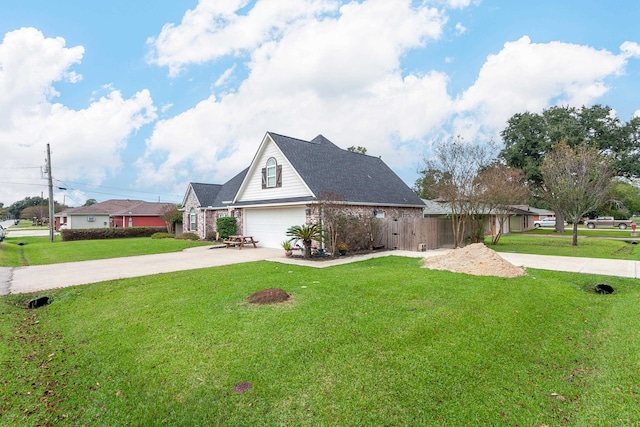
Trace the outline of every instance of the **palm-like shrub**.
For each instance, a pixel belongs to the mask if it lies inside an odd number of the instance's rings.
[[[304,247],[304,258],[311,258],[311,245],[314,240],[319,242],[323,240],[322,227],[318,224],[308,224],[306,225],[298,225],[290,227],[287,231],[287,236],[292,237],[291,241],[301,240]]]

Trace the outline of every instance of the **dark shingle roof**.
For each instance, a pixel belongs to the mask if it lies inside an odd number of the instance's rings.
[[[356,203],[423,206],[422,200],[379,158],[341,149],[323,136],[319,135],[311,141],[305,141],[269,132],[268,134],[280,149],[316,196],[321,199],[325,194],[339,195],[343,197],[345,202]]]
[[[248,168],[247,168],[222,185],[218,184],[192,183],[190,184],[200,204],[200,207],[215,207],[217,208],[224,207],[229,204],[229,202],[233,200],[238,190],[246,175]]]
[[[59,214],[76,215],[103,215],[107,214],[111,216],[127,215],[142,216],[161,216],[167,208],[175,207],[175,203],[149,202],[138,200],[131,200],[111,199],[109,200],[91,205],[68,209],[55,216],[62,216]]]
[[[218,184],[194,183],[190,183],[196,197],[201,207],[214,206],[214,202],[217,196],[222,188],[222,185]]]

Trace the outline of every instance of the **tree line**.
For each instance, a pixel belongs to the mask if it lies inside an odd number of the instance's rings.
[[[609,214],[618,217],[628,217],[640,211],[640,193],[633,183],[640,175],[640,117],[636,117],[625,123],[620,121],[609,106],[594,105],[590,107],[552,107],[540,113],[519,113],[511,117],[501,134],[504,144],[501,150],[493,143],[469,143],[458,137],[451,140],[434,142],[431,156],[425,157],[413,190],[424,199],[436,199],[449,203],[456,248],[468,235],[472,241],[482,241],[484,237],[484,219],[489,212],[498,219],[498,229],[491,242],[497,245],[509,215],[507,207],[511,205],[526,204],[534,207],[550,209],[556,212],[556,231],[564,231],[564,219],[573,223],[573,244],[577,246],[577,223],[586,215]]]

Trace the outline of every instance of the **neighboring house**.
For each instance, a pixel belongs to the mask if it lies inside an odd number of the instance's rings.
[[[450,217],[451,213],[450,204],[433,200],[423,199],[422,200],[425,205],[423,209],[423,217]]]
[[[534,228],[534,219],[536,214],[533,209],[526,205],[512,205],[505,208],[504,212],[509,214],[508,220],[503,224],[503,234],[528,230]],[[449,203],[423,199],[425,206],[423,213],[423,217],[440,217],[442,218],[451,216],[451,209]],[[503,212],[487,211],[479,213],[485,217],[483,226],[485,235],[495,235],[498,231],[500,227],[500,222],[499,217]]]
[[[509,218],[509,224],[508,224],[510,231],[515,232],[520,232],[524,231],[529,230],[535,227],[534,224],[536,213],[527,205],[515,205],[510,207],[510,211],[511,215]]]
[[[231,215],[237,217],[239,233],[252,236],[260,242],[260,246],[276,248],[287,238],[286,231],[292,226],[322,221],[317,205],[325,199],[339,200],[345,211],[353,214],[375,216],[380,218],[421,217],[424,203],[380,158],[341,149],[326,138],[320,135],[309,142],[268,132],[263,139],[249,167],[223,185],[214,184],[190,183],[183,200],[183,216],[184,232],[195,232],[201,239],[216,232],[217,217]]]
[[[534,221],[541,220],[539,219],[546,218],[555,218],[556,215],[554,211],[543,209],[529,207],[528,209],[531,211],[534,216]]]
[[[63,224],[65,228],[72,229],[104,228],[115,227],[162,227],[167,226],[162,216],[166,210],[176,207],[174,203],[147,202],[138,200],[124,200],[112,199],[100,203],[74,208],[70,208],[55,215],[54,227],[58,231]]]

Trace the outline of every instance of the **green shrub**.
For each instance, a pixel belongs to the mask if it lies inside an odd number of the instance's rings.
[[[160,239],[171,238],[175,238],[175,235],[171,233],[163,232],[156,232],[158,233],[154,233],[151,237],[153,239]]]
[[[217,230],[221,239],[225,239],[232,235],[235,235],[237,232],[237,218],[230,216],[225,217],[221,217],[217,218],[216,222]]]
[[[114,228],[71,229],[66,229],[61,231],[62,240],[65,241],[89,240],[112,239],[143,237],[151,237],[153,234],[166,231],[165,227],[143,227],[121,228],[112,227]]]
[[[192,240],[199,240],[199,236],[195,233],[189,232],[188,233],[184,233],[178,236],[176,236],[177,239]]]

